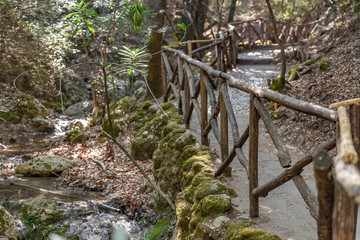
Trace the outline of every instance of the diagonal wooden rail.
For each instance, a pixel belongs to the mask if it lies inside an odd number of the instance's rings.
[[[259,217],[259,197],[264,197],[271,191],[292,179],[309,208],[311,214],[316,220],[318,216],[318,202],[314,194],[301,176],[304,167],[311,163],[315,153],[310,154],[293,164],[289,153],[262,101],[268,100],[300,112],[315,116],[334,122],[339,118],[336,111],[318,105],[293,98],[268,89],[263,89],[236,78],[225,72],[230,55],[226,53],[228,49],[230,36],[225,34],[222,39],[217,39],[207,46],[193,50],[191,46],[187,43],[187,54],[179,50],[163,47],[163,66],[166,71],[168,87],[165,96],[165,101],[174,98],[178,101],[179,112],[183,112],[186,128],[190,127],[190,121],[194,110],[201,127],[201,144],[209,145],[208,134],[212,131],[220,147],[222,163],[214,174],[218,176],[229,171],[229,166],[236,156],[245,170],[249,179],[250,217]],[[258,181],[258,152],[259,122],[260,118],[264,122],[278,153],[279,164],[285,170],[270,181],[259,186]],[[241,132],[236,118],[228,91],[231,87],[250,94],[250,109],[249,126]],[[193,54],[200,54],[204,51],[212,51],[214,60],[210,61],[210,66],[193,58]],[[335,139],[320,147],[328,151],[335,147]],[[245,156],[242,147],[249,138],[249,157]],[[229,141],[228,130],[229,126],[234,144],[229,148]],[[171,66],[168,55],[172,56],[175,67]],[[211,107],[208,112],[208,103]],[[191,41],[192,45],[197,41]]]

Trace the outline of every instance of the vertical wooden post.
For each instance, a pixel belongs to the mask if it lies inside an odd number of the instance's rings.
[[[350,121],[351,125],[352,135],[354,146],[357,152],[358,156],[360,156],[360,104],[354,104],[350,106]],[[357,220],[358,212],[358,206],[356,203],[354,217],[355,217],[354,222],[355,229],[354,236],[354,240],[356,237]],[[360,165],[360,160],[358,163],[359,167]]]
[[[163,57],[161,57],[161,74],[162,82],[163,92],[165,93],[167,89],[167,84],[168,84],[166,72],[165,63]]]
[[[224,99],[222,95],[220,95],[219,99],[220,103],[220,135],[221,141],[220,145],[221,149],[221,160],[224,161],[227,157],[229,153],[228,146],[228,115],[225,104]],[[231,169],[229,166],[225,171],[225,175],[231,176]],[[218,89],[220,89],[221,84],[225,81],[221,78],[219,82]],[[219,94],[221,94],[222,93],[220,91]]]
[[[203,134],[206,127],[208,123],[207,110],[207,91],[204,82],[204,74],[203,70],[200,70],[200,85],[201,103],[201,144],[207,146],[209,146],[209,142],[207,134],[205,137]]]
[[[332,215],[334,203],[334,182],[331,168],[333,163],[332,158],[328,156],[327,152],[324,150],[320,150],[318,154],[315,157],[313,162],[314,164],[314,169],[316,184],[318,191],[318,196],[319,210],[317,222],[318,240],[332,240]]]
[[[339,186],[335,183],[334,205],[333,218],[333,240],[347,240],[356,239],[356,229],[357,209],[358,207],[352,199],[348,197],[346,193],[342,191]],[[352,117],[355,118],[351,120],[351,125],[358,125],[360,120],[359,121],[357,110],[353,110]],[[340,136],[339,125],[337,122],[337,140]],[[355,131],[352,129],[353,134],[358,134],[353,132]],[[360,127],[356,126],[354,127],[358,129]]]
[[[178,108],[178,112],[181,116],[183,113],[183,95],[182,97],[184,83],[183,64],[183,63],[179,56],[177,59],[178,67],[178,91],[179,97]]]
[[[252,91],[250,94],[250,106],[249,129],[249,189],[250,211],[250,217],[254,218],[259,216],[259,202],[258,197],[254,197],[252,193],[253,189],[255,189],[258,185],[258,146],[259,124],[259,115],[254,105],[255,94]]]
[[[184,117],[186,117],[186,116],[189,111],[190,107],[190,103],[191,99],[189,85],[189,79],[187,76],[187,74],[184,74],[185,86],[184,85],[185,91],[185,110]],[[191,58],[192,54],[192,46],[191,41],[187,41],[187,44],[188,54]],[[190,121],[185,121],[185,126],[188,130],[190,127]],[[187,118],[190,119],[192,118]]]

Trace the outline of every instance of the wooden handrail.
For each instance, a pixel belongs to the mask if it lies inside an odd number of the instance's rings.
[[[190,57],[186,55],[181,51],[169,48],[162,47],[162,49],[175,54],[192,65],[196,66],[204,71],[210,76],[215,77],[219,77],[225,79],[230,87],[234,87],[244,92],[248,93],[252,92],[258,97],[265,98],[272,101],[295,110],[320,117],[331,121],[336,122],[337,118],[337,112],[333,110],[311,103],[301,100],[299,100],[271,90],[269,89],[263,89],[256,86],[250,83],[245,82],[219,70],[215,70],[211,67]]]

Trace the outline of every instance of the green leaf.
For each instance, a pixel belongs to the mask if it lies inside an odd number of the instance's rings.
[[[92,38],[91,38],[89,39],[88,39],[85,45],[87,47],[90,43],[92,40]]]
[[[69,18],[73,16],[79,14],[77,13],[71,13],[66,16],[63,18]]]
[[[77,28],[73,31],[72,36],[73,37],[74,37],[80,29],[81,28]]]
[[[70,6],[66,7],[66,8],[79,12],[79,9],[74,7],[68,7]]]
[[[132,69],[128,69],[128,74],[131,74],[132,73]]]
[[[79,3],[79,8],[81,8],[82,4],[83,6],[84,0],[82,0],[80,4]]]
[[[90,21],[86,19],[83,20],[88,24],[93,25],[93,22]]]
[[[175,47],[179,45],[181,43],[178,41],[174,41],[170,43],[166,48],[170,48],[172,45],[176,44]]]
[[[91,3],[89,2],[85,4],[82,8],[83,9],[84,9]]]
[[[95,34],[95,31],[93,27],[89,26],[88,25],[88,29],[94,34]]]

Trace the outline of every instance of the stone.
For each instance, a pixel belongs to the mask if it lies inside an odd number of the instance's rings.
[[[219,213],[228,211],[231,207],[231,197],[225,194],[218,194],[216,195],[209,195],[202,199],[197,207],[200,211],[203,216],[207,216],[214,213]]]
[[[220,216],[218,217],[214,220],[212,224],[213,224],[213,226],[217,228],[221,226],[221,224],[225,222],[226,222],[231,220],[227,217],[225,216]]]
[[[82,121],[80,120],[74,120],[71,124],[71,130],[82,130],[80,131],[84,130],[84,125]]]
[[[201,183],[197,188],[196,192],[195,193],[195,197],[198,201],[210,195],[223,194],[233,195],[234,194],[234,190],[226,186],[219,180],[211,180],[213,181],[205,182]]]
[[[146,85],[144,81],[140,80],[138,80],[134,82],[133,87],[135,91],[139,89],[140,88],[145,88],[146,90]]]
[[[55,126],[54,125],[51,121],[46,119],[42,117],[36,117],[32,119],[32,124],[36,131],[43,132],[53,132],[55,130]]]
[[[82,143],[90,139],[90,136],[86,133],[80,130],[71,130],[68,134],[69,138],[71,143],[75,144],[79,143]]]
[[[69,116],[84,115],[88,113],[91,113],[93,109],[93,102],[89,101],[82,101],[70,106],[66,109],[64,113]]]
[[[20,234],[17,228],[14,217],[1,205],[0,206],[0,240],[1,238],[5,239],[14,240],[20,239]]]
[[[147,93],[147,89],[145,87],[141,87],[137,89],[134,93],[134,95],[136,99],[140,99]]]
[[[175,148],[178,150],[183,150],[183,148],[189,145],[193,145],[196,141],[196,138],[189,132],[187,131],[181,135],[176,141],[175,144]]]
[[[141,137],[137,137],[132,141],[131,146],[131,152],[133,157],[137,160],[147,160],[152,158],[153,154],[156,149],[158,144],[156,140],[152,138],[148,137],[143,137],[139,136]]]
[[[72,160],[59,156],[53,155],[49,155],[51,156],[43,156],[37,157],[25,163],[19,164],[16,168],[16,173],[18,174],[22,174],[36,176],[48,176],[56,174],[58,174],[79,163],[79,159]]]

